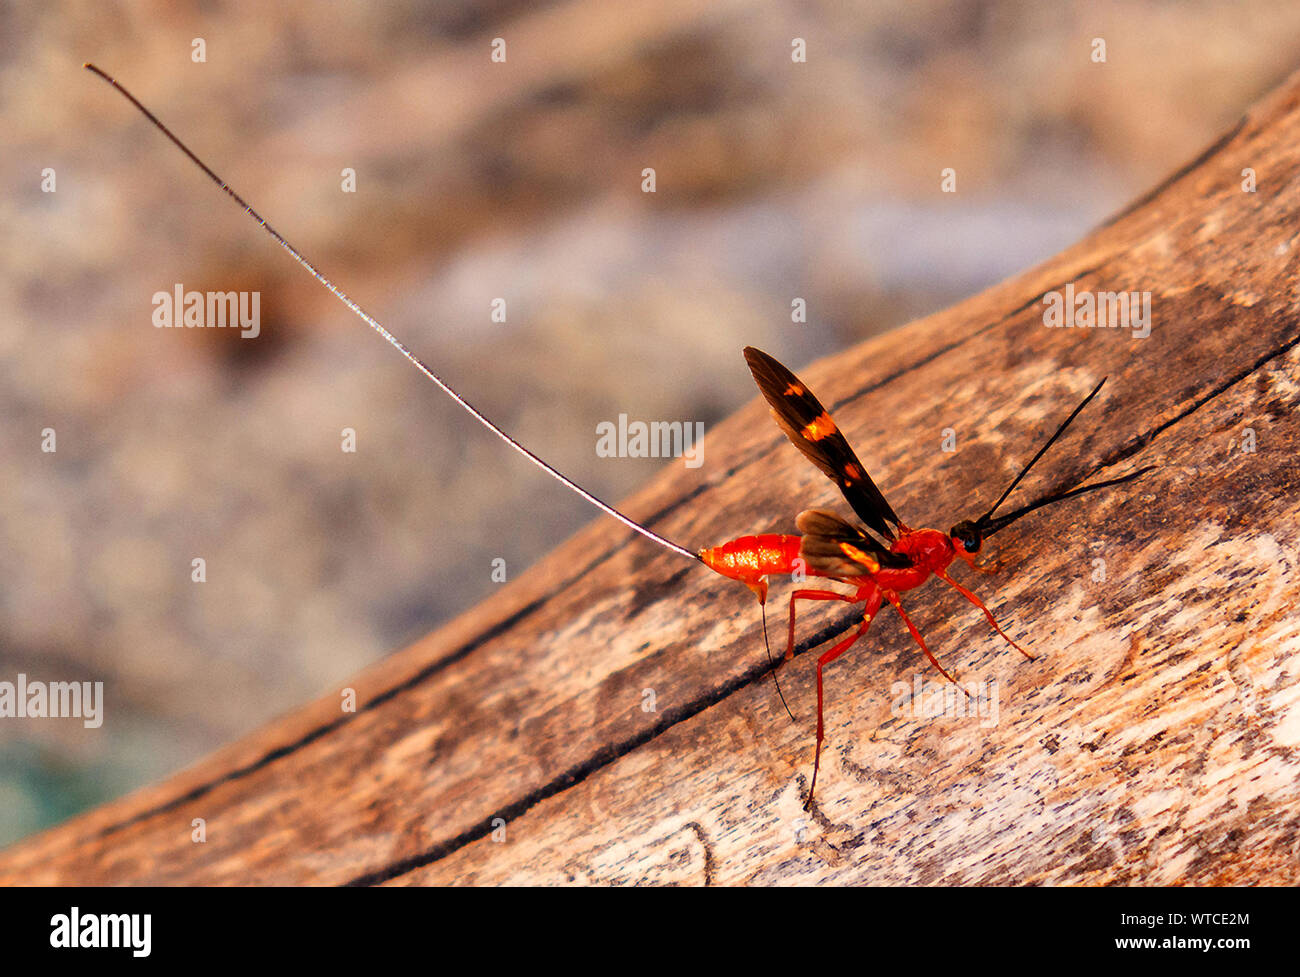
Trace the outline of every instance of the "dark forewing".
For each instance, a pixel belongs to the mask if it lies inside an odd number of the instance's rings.
[[[828,510],[811,509],[800,513],[796,520],[796,525],[802,534],[800,554],[810,574],[834,577],[855,577],[877,573],[882,567],[905,568],[913,564],[906,555],[890,551],[864,530],[849,523]]]
[[[895,528],[900,521],[820,402],[793,373],[769,355],[753,347],[745,347],[744,354],[758,387],[770,405],[774,418],[793,444],[838,486],[846,499],[865,524],[889,540],[896,539]]]

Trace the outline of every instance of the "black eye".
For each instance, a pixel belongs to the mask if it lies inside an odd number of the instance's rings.
[[[980,550],[982,543],[982,533],[971,522],[962,522],[954,526],[949,532],[955,548],[958,547],[967,554],[974,554]]]

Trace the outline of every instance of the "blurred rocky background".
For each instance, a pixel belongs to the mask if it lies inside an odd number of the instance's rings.
[[[168,773],[340,682],[490,593],[493,558],[513,575],[595,515],[486,434],[306,276],[110,89],[80,68],[87,59],[117,75],[318,264],[473,401],[537,451],[605,497],[624,496],[665,462],[596,457],[596,423],[617,418],[716,422],[755,394],[738,350],[760,344],[795,367],[968,295],[1058,251],[1195,155],[1300,63],[1300,5],[1289,2],[821,2],[672,0],[57,3],[7,1],[0,24],[0,680],[104,681],[107,718],[97,731],[72,720],[0,719],[0,844]],[[150,296],[175,286],[261,291],[263,328],[255,342],[221,330],[155,330]],[[790,322],[792,297],[807,299],[809,322]],[[942,168],[956,169],[958,193],[940,193]],[[657,193],[641,193],[642,168],[656,168]],[[340,451],[342,428],[358,431],[357,453]],[[341,193],[343,167],[356,169],[357,193]],[[792,38],[806,39],[807,63],[791,62]],[[507,322],[490,321],[493,298],[507,299]],[[207,561],[207,583],[190,582],[194,557]],[[43,428],[57,431],[57,452],[40,451]],[[506,63],[488,58],[495,37],[506,39]],[[56,193],[41,192],[43,169],[56,171]],[[1105,64],[1090,60],[1096,37],[1106,41]],[[204,39],[206,62],[192,62],[192,39]]]

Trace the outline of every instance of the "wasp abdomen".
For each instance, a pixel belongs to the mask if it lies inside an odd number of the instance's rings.
[[[764,534],[741,537],[723,544],[700,551],[699,558],[710,568],[727,577],[749,583],[753,583],[770,574],[790,574],[799,555],[801,537],[796,535]]]

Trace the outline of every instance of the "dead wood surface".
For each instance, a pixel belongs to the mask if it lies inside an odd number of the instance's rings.
[[[786,719],[766,673],[758,611],[749,592],[600,519],[484,604],[354,679],[358,709],[349,714],[329,695],[172,778],[28,839],[0,854],[0,881],[11,883],[822,883],[1295,884],[1300,863],[1300,624],[1297,258],[1300,202],[1300,80],[1292,78],[1202,157],[1112,222],[1049,262],[964,303],[813,366],[791,364],[828,405],[905,521],[942,528],[985,509],[1058,419],[1102,376],[1111,377],[1100,398],[1025,485],[1024,496],[1153,463],[1163,466],[1139,482],[1036,513],[994,539],[997,577],[955,570],[1040,657],[1029,663],[1003,644],[959,597],[934,581],[903,598],[940,660],[996,692],[997,718],[897,715],[902,690],[935,678],[892,612],[883,613],[863,643],[828,669],[828,739],[817,807],[805,813],[815,714],[814,658],[807,644],[852,621],[845,608],[812,608],[802,617],[800,655],[779,674],[799,722]],[[626,510],[692,547],[760,531],[792,532],[795,511],[813,504],[841,505],[832,486],[791,448],[756,400],[708,435],[703,469],[670,468],[626,504]],[[1045,328],[1041,296],[1071,283],[1079,290],[1152,292],[1152,332]],[[778,634],[788,582],[777,583],[771,605]],[[1242,192],[1243,169],[1257,172],[1258,192]],[[956,432],[957,451],[940,451],[944,428]],[[191,840],[200,817],[207,841]]]

